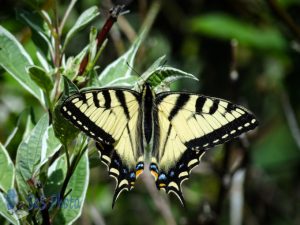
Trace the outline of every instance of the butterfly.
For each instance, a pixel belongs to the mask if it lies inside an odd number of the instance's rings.
[[[156,186],[159,190],[164,190],[168,193],[174,193],[184,206],[184,200],[181,185],[184,180],[188,179],[192,169],[199,164],[201,158],[207,149],[239,136],[243,133],[253,129],[258,125],[258,121],[252,113],[243,107],[222,99],[195,94],[169,91],[156,94],[148,83],[144,83],[140,92],[124,88],[103,88],[81,91],[68,97],[61,106],[61,112],[64,117],[95,141],[100,154],[101,161],[108,166],[109,175],[116,179],[116,187],[113,199],[113,206],[121,192],[125,190],[129,191],[133,188],[136,180],[144,170],[146,163],[155,180]]]

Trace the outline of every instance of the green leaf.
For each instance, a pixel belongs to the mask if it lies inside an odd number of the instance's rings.
[[[152,87],[156,87],[158,90],[162,87],[165,91],[165,88],[169,89],[170,84],[177,80],[185,78],[196,80],[199,80],[194,75],[175,68],[169,66],[165,66],[162,64],[165,59],[165,56],[162,56],[151,66],[149,68],[145,73],[143,73],[137,85],[141,85],[141,82],[143,82],[147,81]]]
[[[63,94],[62,99],[63,100],[68,97],[79,92],[79,89],[77,87],[68,77],[64,76],[63,75],[64,83],[64,90]]]
[[[34,122],[34,117],[35,119],[34,113],[32,108],[29,109],[29,114],[28,114],[26,122],[25,129],[23,133],[22,139],[25,139],[31,132],[35,125]]]
[[[83,12],[77,20],[73,27],[70,29],[66,36],[66,37],[63,49],[65,49],[72,37],[78,32],[91,22],[100,14],[98,8],[95,6],[93,6]]]
[[[45,105],[42,91],[31,79],[25,68],[30,65],[34,65],[33,64],[32,60],[20,43],[16,40],[14,36],[1,26],[0,27],[0,66],[2,67],[15,79],[27,90],[40,101],[42,105]]]
[[[45,114],[39,121],[33,129],[29,136],[24,139],[20,144],[17,151],[16,162],[16,179],[20,192],[24,197],[30,190],[26,182],[31,178],[37,175],[40,168],[61,146],[60,142],[56,139],[54,135],[52,126],[48,126],[49,122],[48,114]]]
[[[15,212],[11,212],[11,213],[8,211],[6,199],[4,195],[0,191],[0,215],[2,216],[11,223],[15,225],[19,225],[20,224],[18,218],[17,214]]]
[[[227,40],[236,39],[240,43],[248,46],[253,47],[264,50],[268,49],[279,50],[279,51],[283,50],[287,47],[287,43],[279,31],[274,28],[266,27],[260,27],[244,22],[237,20],[230,16],[225,14],[217,13],[196,17],[189,22],[189,27],[190,25],[192,31],[197,32],[213,37]]]
[[[47,93],[51,93],[50,92],[53,88],[53,82],[51,78],[43,68],[36,66],[30,66],[26,69],[28,69],[28,72],[32,80],[43,90]]]
[[[163,55],[154,62],[142,75],[141,77],[143,80],[147,80],[152,73],[160,67],[165,64],[166,60],[166,56],[164,55]]]
[[[97,73],[95,69],[93,69],[89,71],[88,76],[89,78],[88,87],[100,87],[100,83],[99,82]]]
[[[134,60],[137,52],[140,45],[144,39],[147,32],[143,31],[134,42],[130,48],[129,50],[116,60],[107,66],[102,72],[99,77],[99,79],[101,86],[109,86],[114,83],[115,80],[121,78],[127,78],[132,76],[132,69],[134,66]]]
[[[72,224],[81,214],[88,186],[89,180],[89,167],[88,152],[86,151],[80,160],[69,182],[66,191],[72,190],[63,203],[59,212],[54,220],[54,224]],[[47,194],[50,195],[57,194],[58,188],[56,191],[54,187],[60,187],[66,175],[67,167],[66,157],[64,153],[58,160],[57,159],[49,169],[49,183],[48,188],[53,192]],[[70,203],[73,202],[73,204]]]
[[[49,50],[53,52],[51,41],[50,42],[51,31],[49,27],[42,17],[37,13],[35,12],[30,12],[22,9],[18,9],[17,12],[17,19],[23,22],[28,25],[32,30],[32,34],[33,32],[32,38],[36,46],[40,49],[41,49],[44,55],[47,55]],[[45,11],[41,11],[50,23],[51,21],[48,15]]]
[[[69,57],[67,60],[65,65],[64,66],[62,73],[63,74],[71,80],[73,80],[76,76],[80,67],[80,65],[83,59],[88,52],[89,48],[89,45],[85,47],[79,54],[74,57]]]
[[[53,118],[53,125],[55,136],[62,142],[60,143],[66,144],[73,140],[78,134],[79,133],[79,129],[78,129],[67,120],[63,117],[60,111],[62,104],[63,101],[61,99],[56,105],[54,109]]]
[[[139,77],[137,76],[131,75],[133,76],[127,77],[121,77],[117,79],[116,79],[110,83],[109,84],[108,86],[112,87],[115,86],[124,87],[128,87],[128,88],[132,87],[139,81]]]
[[[18,117],[15,127],[11,133],[8,137],[4,144],[5,149],[11,142],[17,133],[20,128],[21,124],[22,118],[24,115],[28,116],[28,110],[24,110]]]
[[[15,175],[15,171],[13,163],[7,151],[4,146],[0,143],[0,171],[2,171],[0,174],[0,189],[6,192],[11,188],[13,188],[14,181]]]
[[[63,117],[60,111],[62,104],[66,98],[67,98],[73,94],[78,93],[79,91],[76,85],[70,80],[65,76],[63,76],[64,80],[64,91],[62,96],[55,106],[53,116],[53,126],[55,134],[55,136],[62,142],[60,143],[66,144],[77,136],[79,132],[79,129],[78,129]]]

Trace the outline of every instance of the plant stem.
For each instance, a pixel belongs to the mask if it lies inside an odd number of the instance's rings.
[[[113,25],[117,20],[117,18],[119,15],[124,9],[124,5],[117,5],[111,10],[109,18],[107,19],[100,32],[98,33],[97,38],[97,52],[107,37],[109,32],[111,29]],[[89,56],[87,53],[81,62],[80,67],[78,73],[79,76],[83,74],[87,67],[89,60]]]
[[[65,150],[67,161],[67,167],[69,170],[70,166],[70,158],[68,150],[68,148],[67,144],[65,144],[63,145]]]
[[[61,22],[58,30],[60,35],[61,35],[66,21],[70,13],[77,1],[78,0],[72,0],[69,5],[67,9]]]

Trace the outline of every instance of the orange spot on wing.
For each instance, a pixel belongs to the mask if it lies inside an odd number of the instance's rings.
[[[142,172],[143,174],[143,170],[141,169],[139,170],[137,170],[136,173],[136,178],[138,178],[138,177]]]
[[[152,175],[155,179],[156,181],[158,177],[158,173],[156,173],[156,172],[152,170],[150,171]]]

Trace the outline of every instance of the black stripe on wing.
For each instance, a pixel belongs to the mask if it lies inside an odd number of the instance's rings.
[[[86,96],[84,93],[82,93],[74,95],[66,100],[63,104],[60,111],[61,111],[62,115],[74,125],[86,134],[97,141],[105,142],[105,143],[109,144],[113,144],[115,141],[113,137],[98,126],[88,117],[82,112],[81,112],[80,108],[76,107],[74,103],[72,103],[72,99],[78,98],[78,101],[81,101],[86,102]],[[98,92],[92,92],[95,106],[97,107],[99,106],[99,102],[97,98],[95,97],[97,93]]]
[[[188,179],[191,171],[194,167],[198,165],[202,157],[206,150],[201,150],[197,151],[189,149],[187,149],[183,154],[180,159],[175,166],[171,168],[167,171],[160,170],[156,163],[152,162],[150,165],[150,173],[155,177],[156,185],[157,189],[161,190],[165,190],[168,194],[172,192],[177,196],[183,206],[185,205],[185,201],[182,192],[181,186],[182,182]]]
[[[172,92],[164,92],[157,95],[156,102],[157,107],[158,105],[167,103],[168,106],[173,105],[168,116],[168,120],[172,123],[176,123],[176,116],[185,110],[191,113],[190,117],[186,117],[187,123],[190,119],[194,119],[204,133],[199,133],[199,137],[194,138],[184,143],[186,147],[194,150],[207,149],[219,144],[223,143],[257,127],[258,126],[258,122],[253,114],[243,107],[221,99],[200,95],[196,95],[188,93]],[[218,128],[214,128],[213,123],[221,124]],[[173,96],[173,100],[168,100],[168,98]],[[209,131],[204,127],[209,126]],[[229,119],[228,117],[232,118],[234,119]]]
[[[135,182],[137,178],[143,171],[144,167],[144,163],[142,162],[138,162],[135,168],[131,169],[128,168],[122,161],[114,149],[112,145],[108,145],[104,143],[100,143],[96,142],[96,146],[99,151],[101,161],[108,167],[109,175],[114,178],[115,178],[116,182],[116,186],[114,196],[113,195],[112,207],[114,207],[115,203],[122,191],[126,190],[127,191],[133,190]]]
[[[241,116],[226,124],[217,129],[215,129],[211,132],[199,138],[196,138],[185,143],[187,147],[192,149],[197,148],[210,148],[218,144],[224,143],[232,139],[237,137],[243,133],[252,130],[258,126],[258,122],[253,114],[249,113],[242,108],[232,103],[228,103],[227,109],[226,113],[230,113],[233,111],[238,109],[244,112]],[[219,99],[212,99],[213,103],[208,113],[212,116],[214,116],[214,114],[218,109]]]

